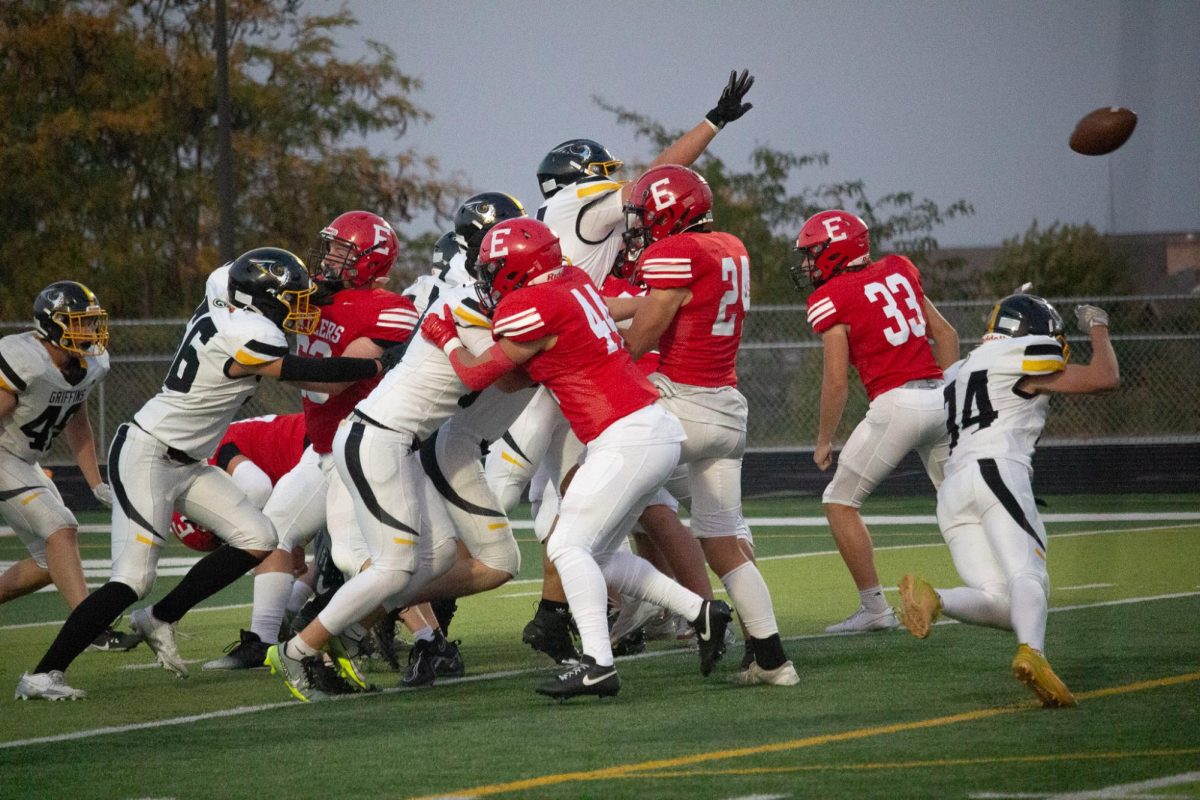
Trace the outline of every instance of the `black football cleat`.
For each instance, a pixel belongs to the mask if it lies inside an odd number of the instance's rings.
[[[725,602],[718,600],[704,600],[699,616],[692,622],[699,648],[701,675],[708,676],[726,651],[725,632],[732,619],[732,610]]]
[[[549,656],[558,664],[576,661],[580,658],[572,636],[573,621],[567,608],[552,610],[539,605],[534,617],[524,628],[521,640],[534,649]]]
[[[577,665],[538,686],[536,692],[562,702],[572,697],[583,695],[593,695],[601,697],[609,697],[616,696],[620,688],[620,681],[615,666],[600,667],[591,656],[583,655]]]

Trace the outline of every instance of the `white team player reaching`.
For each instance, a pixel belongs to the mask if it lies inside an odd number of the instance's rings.
[[[993,308],[982,344],[946,371],[945,403],[951,447],[937,501],[938,522],[958,572],[967,586],[936,590],[921,576],[906,574],[900,583],[903,623],[917,638],[925,638],[940,613],[964,622],[1014,631],[1019,645],[1011,665],[1014,677],[1029,686],[1045,707],[1075,706],[1073,694],[1051,668],[1044,655],[1049,586],[1047,564],[1049,544],[1031,487],[1033,451],[1047,419],[1051,394],[1092,394],[1117,388],[1120,369],[1109,337],[1107,312],[1087,304],[1076,307],[1078,324],[1090,337],[1093,354],[1089,365],[1068,364],[1069,351],[1058,312],[1041,297],[1020,293],[1004,298]]]

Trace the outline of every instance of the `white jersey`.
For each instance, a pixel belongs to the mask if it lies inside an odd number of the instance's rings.
[[[1007,458],[1030,466],[1035,444],[1045,424],[1050,398],[1045,394],[1032,394],[1021,391],[1017,385],[1023,377],[1050,374],[1065,369],[1066,357],[1062,343],[1049,336],[1024,336],[1015,338],[998,338],[983,343],[946,370],[947,385],[944,392],[950,438],[951,453],[945,469],[948,474],[963,465],[982,459]]]
[[[589,176],[562,188],[538,209],[537,218],[547,224],[559,237],[563,255],[575,266],[585,271],[597,287],[603,285],[624,245],[622,235],[625,229],[621,184],[603,176]]]
[[[134,423],[166,445],[177,449],[200,461],[211,456],[237,411],[255,392],[261,378],[255,374],[232,379],[225,374],[226,367],[233,362],[254,366],[277,360],[288,354],[288,344],[283,332],[271,321],[257,313],[231,307],[227,297],[228,269],[227,265],[214,271],[208,279],[205,299],[191,317],[161,390],[134,415]]]
[[[412,300],[419,314],[424,314],[428,307],[451,290],[461,286],[474,286],[474,281],[465,269],[465,255],[459,252],[451,259],[450,266],[441,270],[435,269],[428,274],[419,276],[413,283],[402,291],[402,295]]]
[[[110,370],[108,353],[85,357],[87,367],[78,383],[72,384],[54,364],[48,351],[34,332],[30,331],[0,338],[0,388],[18,396],[18,402],[12,413],[0,422],[0,448],[32,464],[49,449],[53,441],[86,400],[89,392],[105,378]]]
[[[458,377],[444,352],[422,336],[414,335],[399,363],[389,371],[371,393],[359,403],[355,410],[367,420],[394,431],[411,434],[415,441],[423,440],[459,410],[472,402],[475,396]],[[489,319],[480,311],[473,284],[452,289],[431,304],[427,313],[441,314],[444,307],[451,307],[457,324],[459,338],[471,353],[482,354],[493,344]]]

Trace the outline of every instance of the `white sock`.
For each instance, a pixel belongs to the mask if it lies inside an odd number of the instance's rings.
[[[881,585],[878,584],[865,590],[859,591],[861,607],[871,613],[880,614],[890,609],[885,596]]]
[[[622,594],[666,608],[690,621],[695,620],[700,615],[703,599],[660,572],[647,561],[627,550],[619,550],[601,558],[603,574],[608,586]]]
[[[773,605],[769,590],[756,565],[752,561],[747,561],[720,578],[730,599],[747,631],[751,637],[760,639],[769,637],[779,632],[773,609]]]
[[[289,572],[268,572],[254,576],[253,587],[253,607],[251,625],[251,632],[256,633],[264,643],[272,644],[278,642],[278,634],[295,579]]]
[[[390,596],[402,592],[411,578],[411,573],[398,570],[382,570],[373,565],[345,583],[331,598],[327,606],[318,614],[318,619],[327,630],[336,635],[366,616]]]
[[[434,629],[429,624],[414,632],[413,631],[414,641],[434,641]]]
[[[1044,651],[1044,645],[1048,599],[1044,584],[1034,576],[1026,575],[1018,575],[1009,581],[1012,627],[1019,642],[1026,644],[1038,651]]]
[[[308,645],[299,636],[295,636],[284,644],[284,653],[289,657],[299,660],[308,657],[317,655],[321,651]]]
[[[942,602],[944,614],[953,619],[973,624],[1008,630],[1012,629],[1009,598],[1006,593],[994,592],[967,587],[958,588],[937,590]]]
[[[565,546],[555,550],[552,560],[560,574],[570,610],[579,631],[584,653],[594,658],[599,666],[612,666],[613,658],[607,624],[607,590],[603,573],[589,552],[581,546]]]
[[[300,580],[296,580],[293,585],[286,607],[287,613],[296,614],[315,593],[312,587]]]

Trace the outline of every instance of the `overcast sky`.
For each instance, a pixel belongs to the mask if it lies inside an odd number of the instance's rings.
[[[1116,232],[1200,230],[1200,1],[1106,2],[1091,0],[1048,2],[652,2],[494,2],[349,0],[360,25],[342,39],[343,55],[359,54],[363,38],[384,41],[396,51],[401,70],[424,81],[415,101],[434,115],[431,123],[414,127],[400,144],[382,138],[371,141],[375,150],[404,145],[438,156],[445,171],[461,171],[478,190],[509,191],[533,209],[541,202],[533,172],[544,152],[568,137],[590,137],[605,143],[619,156],[649,160],[655,153],[591,101],[592,95],[654,116],[670,127],[691,128],[715,102],[731,68],[749,68],[756,77],[750,113],[718,135],[710,149],[739,170],[756,143],[794,152],[826,151],[830,165],[800,173],[804,184],[863,178],[871,196],[907,190],[944,204],[963,197],[975,205],[975,216],[946,225],[936,233],[944,246],[993,245],[1025,231],[1032,221],[1085,223]],[[1069,151],[1066,139],[1083,113],[1107,105],[1125,105],[1140,114],[1137,129],[1127,145],[1111,157],[1084,157]],[[335,5],[331,0],[312,0],[304,5],[313,12]]]

